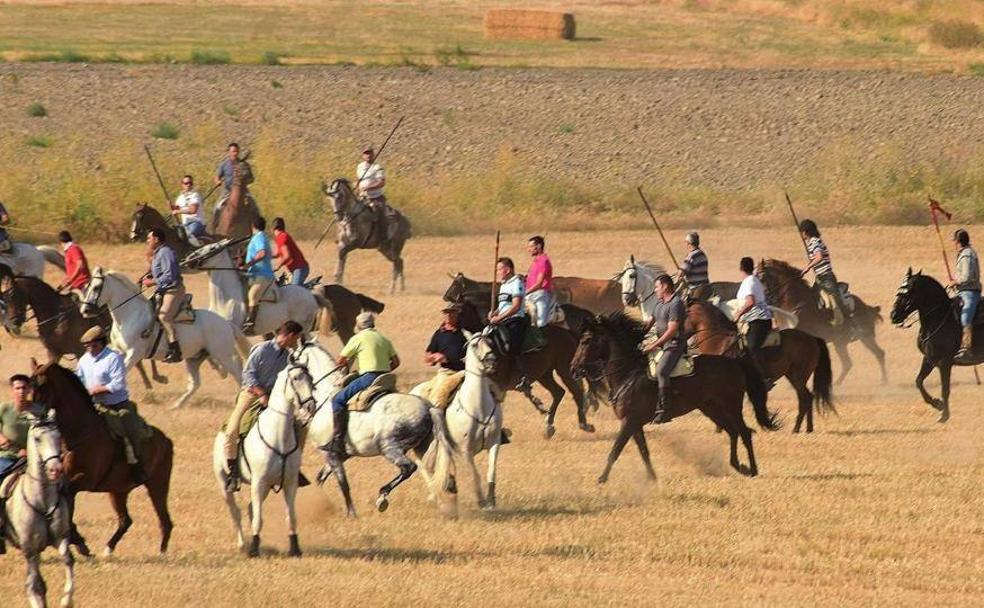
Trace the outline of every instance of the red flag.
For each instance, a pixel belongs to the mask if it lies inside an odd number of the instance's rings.
[[[952,219],[952,214],[948,212],[940,206],[939,202],[929,196],[930,209],[934,216],[934,218],[937,212],[945,216],[948,221]]]

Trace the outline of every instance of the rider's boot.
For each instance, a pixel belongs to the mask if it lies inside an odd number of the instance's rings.
[[[164,359],[164,363],[176,363],[182,361],[183,358],[179,343],[176,341],[168,343],[168,349]]]
[[[972,348],[973,330],[973,326],[967,326],[962,328],[961,344],[960,348],[953,360],[958,363],[967,363],[971,362],[973,355]]]
[[[227,459],[227,463],[228,475],[225,488],[227,492],[232,493],[239,491],[241,479],[238,462],[238,458],[234,458],[232,459]]]
[[[669,406],[669,391],[668,387],[660,386],[658,390],[658,400],[657,405],[654,411],[654,415],[651,422],[657,424],[668,422],[670,419],[666,411]]]
[[[254,326],[258,307],[254,305],[255,306],[249,306],[247,311],[247,315],[242,327],[243,331],[246,335],[253,335]]]
[[[340,460],[344,460],[347,458],[345,440],[347,432],[348,416],[349,412],[346,408],[340,411],[333,412],[333,436],[328,450]]]
[[[520,372],[520,380],[515,389],[520,392],[527,395],[531,393],[532,385],[529,379],[525,364],[521,354],[518,354],[515,359],[518,368]]]

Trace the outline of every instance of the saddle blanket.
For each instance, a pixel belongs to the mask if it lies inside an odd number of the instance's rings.
[[[377,377],[370,386],[353,396],[347,403],[347,409],[350,411],[362,412],[368,410],[377,399],[387,394],[396,392],[396,375],[392,373],[384,373]],[[343,381],[342,388],[359,376],[359,374],[351,373]]]
[[[682,355],[670,375],[671,378],[684,377],[693,375],[694,371],[694,355],[688,354]],[[648,374],[649,378],[655,380],[657,376],[658,365],[665,351],[659,350],[649,356]]]
[[[444,410],[450,405],[459,389],[463,383],[465,376],[465,371],[453,372],[441,371],[435,377],[425,383],[421,390],[421,396],[429,400],[434,407],[439,409]]]

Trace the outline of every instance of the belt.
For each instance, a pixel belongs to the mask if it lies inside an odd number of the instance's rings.
[[[98,405],[102,405],[103,407],[112,408],[117,408],[126,405],[132,401],[128,398],[112,404],[106,403],[98,403]]]

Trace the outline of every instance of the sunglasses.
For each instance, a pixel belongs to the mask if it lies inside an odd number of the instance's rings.
[[[182,181],[182,184],[185,185],[192,185],[193,182],[189,181]]]

